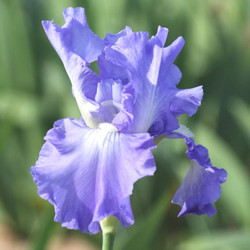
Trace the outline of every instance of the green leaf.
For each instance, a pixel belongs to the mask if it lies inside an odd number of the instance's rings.
[[[38,222],[37,228],[32,235],[32,239],[31,248],[33,250],[43,250],[47,249],[47,245],[52,235],[55,228],[55,224],[56,224],[53,219],[54,217],[54,211],[52,207],[53,206],[50,206],[46,208],[46,209],[40,216],[37,222]]]
[[[235,98],[229,103],[231,103],[230,107],[230,111],[236,122],[241,130],[242,134],[243,134],[248,137],[250,143],[250,107],[242,100],[238,98],[237,99]]]
[[[132,250],[145,249],[143,250],[149,249],[147,250],[153,249],[150,247],[154,239],[158,233],[160,233],[159,229],[167,212],[170,205],[170,198],[168,194],[164,193],[159,200],[153,209],[149,211],[147,215],[141,220],[136,222],[133,226],[129,228],[128,234],[124,237],[117,238],[115,244],[115,249],[124,250],[128,250],[126,249]]]
[[[224,250],[248,250],[250,245],[250,232],[249,230],[243,231],[242,230],[238,231],[228,231],[224,230],[226,231],[214,231],[213,233],[207,234],[196,235],[196,237],[186,240],[180,244],[178,245],[176,249],[181,250],[213,250],[217,249]]]

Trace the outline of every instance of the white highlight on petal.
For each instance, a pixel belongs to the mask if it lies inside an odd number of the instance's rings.
[[[210,167],[209,167],[205,169],[205,171],[213,173],[215,173],[215,171]]]
[[[173,131],[176,132],[188,138],[193,137],[194,137],[194,135],[190,130],[189,128],[184,125],[179,125],[181,126],[177,129]]]
[[[102,131],[109,132],[118,132],[117,128],[112,124],[110,123],[100,123],[98,126],[98,128],[102,130]]]
[[[150,65],[150,67],[147,73],[147,77],[150,82],[151,83],[156,86],[158,81],[159,72],[160,68],[161,60],[158,60],[161,58],[162,52],[162,48],[158,47],[160,46],[155,45],[153,49],[153,56],[154,54],[152,61]],[[154,98],[154,95],[153,96]]]

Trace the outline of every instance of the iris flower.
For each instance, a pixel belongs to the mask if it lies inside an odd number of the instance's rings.
[[[32,176],[38,188],[39,195],[55,206],[55,221],[60,222],[64,227],[80,230],[84,233],[94,234],[100,231],[100,221],[109,216],[116,216],[124,227],[134,223],[130,200],[134,183],[145,176],[152,176],[156,169],[155,163],[151,150],[157,147],[155,143],[160,138],[184,138],[188,149],[186,153],[191,162],[190,168],[182,184],[171,201],[182,206],[179,216],[189,213],[213,215],[216,211],[212,204],[219,198],[221,191],[220,184],[226,181],[226,171],[213,166],[210,160],[207,149],[201,145],[196,145],[188,128],[178,123],[178,116],[185,114],[192,116],[200,105],[203,94],[202,86],[189,89],[180,89],[176,87],[180,80],[182,75],[178,67],[173,64],[184,44],[184,40],[181,36],[168,46],[164,47],[169,29],[158,26],[157,34],[148,40],[148,32],[133,32],[129,26],[117,34],[107,34],[103,40],[91,31],[86,21],[84,8],[66,8],[63,13],[66,22],[62,27],[58,26],[52,21],[42,21],[43,27],[50,41],[63,63],[72,84],[72,91],[81,113],[81,119],[67,118],[55,122],[53,128],[48,131],[37,162],[31,169]],[[99,74],[91,70],[90,66],[96,60],[98,64]]]

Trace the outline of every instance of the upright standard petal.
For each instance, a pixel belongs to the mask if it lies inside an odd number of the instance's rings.
[[[125,29],[124,29],[118,33],[117,34],[113,34],[107,33],[104,39],[106,45],[113,45],[119,38],[128,34],[132,33],[132,31],[131,27],[127,26],[126,25]]]
[[[87,127],[82,120],[68,119],[64,119],[56,122],[53,128],[47,134],[45,138],[46,142],[42,147],[39,158],[35,166],[31,168],[32,175],[38,187],[38,192],[41,197],[47,200],[55,206],[55,221],[63,223],[61,225],[71,229],[79,229],[83,232],[94,234],[100,231],[99,222],[108,216],[116,216],[121,222],[123,226],[130,226],[134,221],[130,205],[129,197],[132,193],[134,182],[145,176],[153,175],[155,168],[154,160],[151,151],[154,147],[153,138],[148,134],[139,134],[135,135],[112,132],[114,128],[112,124],[101,124],[99,129],[91,129]]]
[[[51,21],[43,21],[42,23],[45,31],[51,43],[60,57],[71,80],[73,92],[82,115],[89,126],[94,127],[101,121],[93,117],[92,112],[97,113],[99,109],[99,105],[94,100],[98,82],[100,81],[100,77],[88,67],[91,62],[96,60],[101,53],[105,45],[104,41],[102,40],[89,29],[85,16],[85,12],[83,8],[69,8],[64,11],[65,24],[62,27],[58,26]]]
[[[160,26],[158,26],[157,33],[155,37],[158,39],[159,39],[161,47],[164,47],[164,45],[166,41],[168,33],[168,29]],[[154,38],[153,36],[152,38]]]
[[[128,83],[131,84],[135,92],[135,102],[133,106],[133,113],[134,119],[132,124],[128,128],[127,132],[132,133],[139,133],[148,131],[154,136],[159,136],[163,134],[174,130],[179,127],[177,116],[186,113],[190,115],[194,114],[200,104],[202,96],[202,91],[201,87],[187,90],[179,90],[175,87],[179,82],[181,78],[181,72],[173,63],[185,43],[182,37],[178,38],[170,46],[163,48],[164,43],[167,35],[167,30],[159,27],[157,35],[148,40],[148,34],[144,32],[129,33],[120,37],[112,46],[107,46],[98,60],[99,64],[101,77],[110,77],[113,75],[116,79],[120,79],[124,85]]]
[[[53,21],[43,21],[42,23],[45,31],[51,43],[57,52],[66,67],[69,61],[70,57],[74,54],[82,58],[85,62],[90,63],[96,60],[101,53],[104,48],[105,44],[103,40],[101,39],[89,29],[87,22],[86,23],[85,10],[82,8],[69,8],[64,10],[63,14],[65,19],[65,24],[61,27],[54,24]]]
[[[200,215],[206,213],[209,217],[213,215],[216,211],[212,204],[214,202],[219,198],[221,193],[221,189],[220,185],[226,181],[227,174],[224,169],[219,169],[213,166],[212,165],[208,153],[207,149],[201,145],[195,145],[194,140],[186,137],[186,142],[188,149],[186,153],[191,161],[191,165],[189,170],[180,187],[177,191],[172,201],[172,202],[181,206],[182,208],[178,216],[182,216],[189,213]]]

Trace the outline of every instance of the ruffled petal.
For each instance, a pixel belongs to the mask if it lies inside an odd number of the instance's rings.
[[[88,27],[87,21],[86,19],[85,12],[84,8],[79,7],[74,9],[75,8],[70,7],[68,8],[67,8],[63,11],[63,15],[66,22],[66,23],[71,21],[71,19],[74,19],[84,26]]]
[[[196,113],[198,108],[201,104],[202,96],[203,98],[203,93],[202,86],[199,86],[194,88],[181,90],[176,93],[175,96],[170,104],[170,111],[176,116],[178,116],[185,113],[189,116],[191,116]]]
[[[125,86],[122,92],[122,108],[120,112],[116,115],[112,121],[112,122],[120,132],[127,132],[128,128],[133,121],[134,121],[133,108],[135,97],[135,93],[134,89],[131,84],[129,84]]]
[[[182,216],[190,213],[199,215],[207,213],[209,217],[213,215],[216,211],[212,204],[214,202],[219,198],[221,193],[221,189],[220,185],[226,181],[227,174],[224,169],[219,169],[213,166],[212,165],[208,153],[207,149],[201,145],[195,145],[193,139],[187,138],[186,142],[188,149],[186,153],[191,161],[191,165],[189,170],[180,187],[177,191],[172,201],[172,202],[181,206],[182,208],[178,216]]]
[[[126,131],[128,126],[133,122],[133,105],[135,97],[134,90],[131,85],[123,86],[120,80],[114,81],[111,79],[101,81],[98,85],[95,100],[100,104],[100,108],[96,114],[92,114],[101,121],[111,123],[121,132]]]
[[[154,107],[152,107],[157,81],[161,59],[161,54],[162,50],[158,45],[160,40],[155,37],[148,43],[148,34],[145,32],[139,32],[137,33],[131,33],[118,39],[114,45],[106,48],[103,57],[100,62],[100,66],[107,77],[107,75],[111,74],[111,68],[115,69],[116,75],[118,77],[122,77],[123,83],[130,82],[135,92],[136,99],[133,106],[134,120],[133,124],[129,127],[128,132],[133,133],[147,132],[152,123]],[[147,107],[147,112],[145,112],[145,107]]]
[[[78,56],[88,63],[95,61],[101,53],[104,48],[105,44],[103,40],[101,39],[90,30],[86,21],[85,12],[84,8],[74,8],[69,8],[64,10],[63,14],[65,19],[65,24],[61,27],[54,24],[53,21],[43,21],[42,23],[45,31],[50,41],[57,52],[61,58],[63,62],[67,66],[68,61],[73,54]]]
[[[174,63],[175,60],[181,51],[185,43],[183,37],[178,37],[175,41],[171,43],[172,44],[163,49],[163,54],[162,59],[164,67],[167,67]]]
[[[112,215],[118,217],[124,227],[131,225],[134,221],[130,205],[129,197],[132,193],[134,183],[139,179],[145,176],[153,175],[155,168],[154,160],[151,151],[154,147],[153,138],[148,134],[123,134],[115,132],[105,128],[113,125],[105,123],[101,129],[91,129],[87,127],[82,120],[68,119],[64,119],[56,122],[53,128],[47,134],[45,138],[46,142],[42,147],[38,161],[31,169],[32,176],[38,187],[38,192],[41,197],[47,200],[55,206],[55,221],[62,223],[62,226],[72,229],[79,229],[83,232],[94,234],[100,231],[99,222],[106,217]]]
[[[125,29],[116,34],[113,34],[107,33],[104,39],[106,45],[113,45],[119,38],[128,34],[132,33],[132,31],[131,27],[127,26],[126,25]]]
[[[45,31],[51,43],[60,57],[71,80],[73,92],[82,115],[89,126],[94,127],[98,124],[98,120],[92,117],[92,112],[98,112],[99,106],[94,100],[98,82],[100,81],[100,77],[88,67],[89,63],[96,60],[103,50],[105,45],[103,40],[102,40],[90,30],[86,21],[85,12],[83,8],[69,8],[63,11],[65,23],[62,27],[58,26],[51,21],[43,21],[42,23]]]
[[[90,30],[86,22],[85,13],[83,8],[69,8],[63,11],[65,23],[62,27],[58,26],[51,21],[43,21],[42,23],[45,31],[51,43],[59,55],[72,82],[74,92],[81,90],[86,97],[93,100],[96,90],[96,85],[100,78],[94,72],[87,68],[90,62],[97,60],[97,58],[101,53],[104,46],[104,42]]]
[[[99,57],[98,61],[100,69],[100,73],[102,77],[113,77],[116,79],[121,79],[123,85],[130,83],[135,90],[135,102],[133,106],[133,122],[127,127],[127,132],[132,133],[150,132],[154,136],[159,136],[177,129],[179,126],[177,117],[186,112],[189,116],[195,113],[201,101],[203,92],[201,87],[185,90],[179,90],[175,87],[179,82],[181,78],[181,72],[173,63],[185,43],[182,37],[177,38],[172,44],[165,48],[163,48],[167,35],[168,30],[164,28],[159,27],[156,35],[149,40],[147,32],[131,32],[122,36],[111,46],[106,47],[103,54]]]
[[[110,55],[109,60],[106,59],[105,53],[112,53],[108,48],[113,45],[117,42],[117,40],[125,36],[129,36],[133,33],[131,27],[127,26],[126,27],[126,28],[118,33],[116,34],[109,34],[111,33],[106,34],[105,38],[104,39],[106,45],[105,50],[104,48],[104,54],[100,55],[98,59],[98,65],[101,79],[111,79],[115,80],[115,81],[119,79],[122,83],[124,85],[128,83],[128,79],[129,77],[125,68],[118,65],[114,62],[113,62],[112,58],[116,58],[117,57],[122,56],[114,51],[114,55]],[[106,50],[107,48],[107,52],[105,52]],[[123,57],[120,59],[122,60]]]
[[[163,47],[166,41],[168,33],[168,29],[160,26],[158,26],[157,33],[155,37],[157,38],[158,39],[159,39],[161,47]],[[154,35],[153,37],[150,39],[154,38]]]

